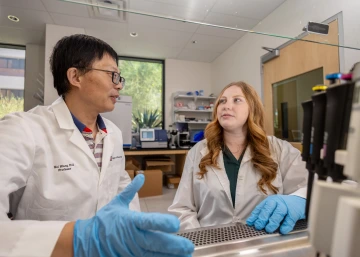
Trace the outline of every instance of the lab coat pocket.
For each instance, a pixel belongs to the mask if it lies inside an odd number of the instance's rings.
[[[122,158],[121,156],[117,156],[117,158],[115,157],[116,158],[111,157],[110,159],[109,166],[108,165],[109,169],[111,166],[111,168],[115,167],[115,168],[117,167],[120,171],[121,166]]]
[[[33,201],[28,207],[26,216],[30,219],[39,220],[66,220],[66,218],[69,212],[67,203],[62,202],[61,197],[59,199],[55,200],[51,199],[47,199],[41,195],[37,193],[36,195],[34,191],[33,197]]]
[[[54,203],[54,206],[50,207],[44,207],[44,205],[43,205],[45,202],[38,201],[34,202],[32,206],[28,208],[27,213],[27,217],[29,217],[29,219],[40,220],[46,221],[47,220],[51,221],[50,220],[54,221],[59,220],[66,220],[67,214],[68,214],[68,210],[67,209],[63,209],[58,206],[57,203]],[[46,202],[46,205],[50,203]]]

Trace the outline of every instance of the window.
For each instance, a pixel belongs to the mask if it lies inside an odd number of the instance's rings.
[[[25,47],[21,47],[4,45],[0,45],[0,119],[4,116],[9,113],[16,112],[24,110],[24,85],[25,63]]]
[[[132,97],[132,121],[133,131],[136,132],[139,128],[150,127],[148,128],[157,127],[164,128],[164,61],[160,60],[154,60],[135,58],[123,57],[119,57],[119,67],[121,72],[121,76],[125,78],[125,87],[119,94],[130,96]]]
[[[276,137],[293,142],[301,142],[301,136],[303,116],[303,110],[300,104],[305,101],[310,100],[313,93],[312,88],[314,86],[323,84],[323,68],[318,68],[318,69],[308,72],[286,80],[273,84],[273,98],[274,132]]]

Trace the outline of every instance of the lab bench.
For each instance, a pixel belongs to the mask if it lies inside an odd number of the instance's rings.
[[[180,148],[174,149],[165,149],[158,148],[154,149],[136,149],[132,150],[128,149],[124,149],[125,158],[127,156],[141,156],[162,155],[170,155],[175,157],[175,172],[180,176],[181,176],[185,162],[186,156],[189,150],[190,149],[178,149]]]

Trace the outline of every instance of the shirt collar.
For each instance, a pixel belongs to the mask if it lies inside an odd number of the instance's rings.
[[[76,126],[79,130],[81,132],[92,132],[92,130],[82,123],[71,113],[71,115]],[[102,118],[99,113],[99,115],[97,117],[97,121],[96,121],[98,126],[100,130],[105,131],[103,132],[107,133],[107,130],[104,122]]]

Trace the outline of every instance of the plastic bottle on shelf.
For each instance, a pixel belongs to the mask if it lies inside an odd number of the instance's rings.
[[[137,144],[135,136],[133,136],[132,139],[131,149],[136,149],[136,146]]]

